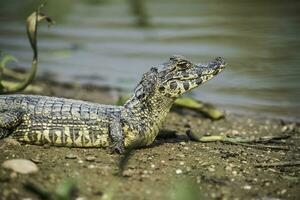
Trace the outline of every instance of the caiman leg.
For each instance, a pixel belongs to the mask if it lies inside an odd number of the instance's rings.
[[[112,142],[110,147],[112,152],[116,152],[120,154],[124,153],[125,149],[124,142],[124,133],[122,129],[121,122],[118,120],[114,120],[110,125],[109,136]]]
[[[0,109],[0,139],[7,137],[12,131],[14,129],[22,122],[22,118],[24,114],[23,110],[19,109],[9,109],[11,110]]]

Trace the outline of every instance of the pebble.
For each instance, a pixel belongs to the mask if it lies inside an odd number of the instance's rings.
[[[92,169],[96,168],[96,166],[92,164],[90,165],[88,165],[88,169]]]
[[[178,154],[178,157],[183,158],[186,156],[183,154]]]
[[[185,146],[186,144],[186,142],[180,142],[180,145]]]
[[[124,177],[129,177],[133,176],[134,172],[133,170],[129,169],[125,170],[124,170],[122,174]]]
[[[209,167],[208,170],[210,172],[215,172],[215,168]]]
[[[38,169],[37,165],[33,162],[29,160],[23,159],[10,159],[12,160],[7,160],[2,163],[2,167],[13,170],[15,172],[23,174],[27,174],[34,173],[38,171]]]
[[[186,169],[187,172],[191,172],[191,167],[187,166]]]
[[[227,171],[232,171],[232,167],[228,165],[225,167],[226,172]]]
[[[92,162],[96,160],[96,157],[94,156],[88,156],[84,159],[86,159],[86,161]]]
[[[252,187],[249,185],[245,185],[244,184],[243,189],[247,190],[251,190]]]
[[[247,161],[244,160],[240,161],[244,164],[247,164]]]
[[[39,157],[34,157],[36,158],[31,158],[30,160],[37,164],[42,163],[42,162]]]
[[[64,157],[67,159],[77,159],[77,155],[73,154],[68,154]]]
[[[87,198],[85,197],[78,197],[74,200],[87,200]]]
[[[81,164],[83,163],[83,160],[78,160],[78,163]]]
[[[280,193],[282,194],[280,195],[284,195],[287,191],[287,189],[282,189]]]
[[[178,174],[178,175],[183,173],[184,172],[180,169],[176,169],[176,174]]]
[[[270,186],[270,182],[265,182],[264,185],[266,186]]]
[[[202,177],[198,176],[196,178],[196,183],[200,184],[201,182],[201,178]]]

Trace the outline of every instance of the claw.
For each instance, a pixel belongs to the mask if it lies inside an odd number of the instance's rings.
[[[125,150],[125,148],[123,144],[113,144],[110,146],[110,150],[111,154],[116,153],[120,154],[124,154]]]

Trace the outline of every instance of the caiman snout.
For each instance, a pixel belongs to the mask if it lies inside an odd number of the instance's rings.
[[[203,83],[211,79],[212,78],[224,69],[226,65],[226,63],[224,59],[220,57],[218,57],[213,60],[205,64],[197,64],[197,69],[198,79],[200,78],[202,79],[201,83]]]

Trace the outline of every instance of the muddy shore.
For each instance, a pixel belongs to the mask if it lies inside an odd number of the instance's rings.
[[[195,112],[182,109],[170,112],[164,128],[173,134],[158,138],[150,147],[135,150],[121,176],[117,175],[120,156],[115,154],[110,154],[104,149],[91,149],[25,145],[9,140],[0,140],[0,163],[13,158],[22,158],[34,161],[39,168],[38,172],[28,175],[22,175],[1,167],[0,174],[0,199],[38,199],[34,194],[25,189],[24,185],[29,183],[37,185],[50,192],[54,192],[59,184],[70,177],[78,181],[78,190],[76,195],[78,199],[103,199],[108,196],[110,189],[114,190],[112,199],[178,199],[179,193],[192,191],[202,199],[300,199],[300,149],[300,141],[299,124],[280,120],[247,115],[227,114],[225,119],[214,121],[206,118]],[[120,91],[88,85],[64,84],[40,79],[35,82],[34,90],[30,93],[79,99],[108,104],[116,101]],[[235,145],[222,142],[203,143],[192,141],[186,135],[187,130],[206,135],[224,135],[235,137],[259,138],[265,136],[279,136],[287,133],[288,137],[262,145]]]

